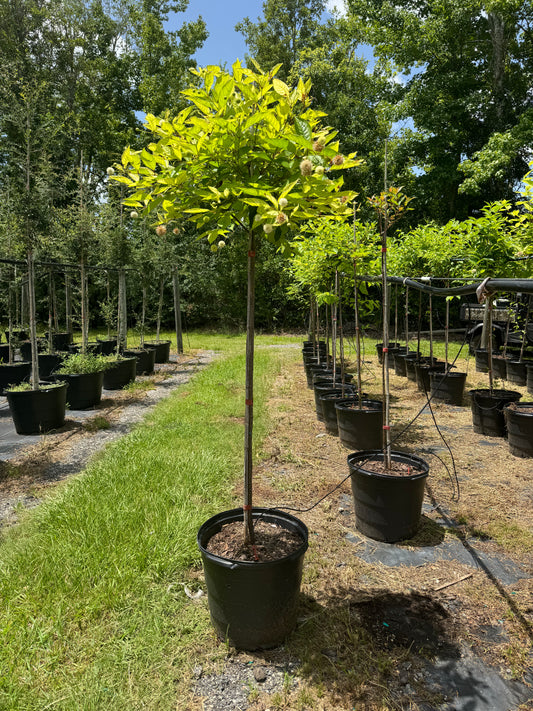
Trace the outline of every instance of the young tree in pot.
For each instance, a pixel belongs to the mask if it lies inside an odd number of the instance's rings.
[[[214,251],[224,248],[226,240],[243,236],[248,257],[245,411],[243,531],[245,545],[254,543],[254,515],[252,495],[252,452],[255,260],[256,242],[261,235],[289,253],[288,231],[321,214],[342,216],[351,210],[352,192],[341,192],[342,178],[333,179],[334,171],[358,165],[353,156],[340,156],[335,133],[319,124],[323,114],[310,109],[309,84],[302,81],[293,90],[275,77],[278,67],[267,73],[242,67],[238,61],[233,66],[233,75],[213,66],[193,71],[200,85],[183,92],[190,105],[172,119],[147,115],[146,125],[154,137],[148,148],[137,152],[126,149],[121,162],[126,174],[117,178],[135,192],[126,201],[127,205],[167,223],[188,219],[195,223]],[[261,647],[279,643],[289,630],[279,630],[273,635],[268,631],[259,639],[254,635],[247,639],[240,638],[229,622],[228,638],[238,646]],[[225,636],[227,631],[216,624],[217,613],[211,606],[212,616],[219,633]],[[248,612],[241,607],[239,614],[246,616]],[[306,546],[300,546],[302,559]]]

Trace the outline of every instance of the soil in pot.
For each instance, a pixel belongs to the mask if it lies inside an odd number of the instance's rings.
[[[462,406],[463,402],[467,374],[463,372],[447,371],[449,372],[435,371],[430,371],[429,375],[431,396],[434,399],[458,406]]]
[[[382,447],[383,441],[383,406],[381,400],[363,399],[360,407],[358,398],[349,398],[335,402],[339,436],[341,444],[348,448],[358,450],[370,448],[377,449]]]
[[[426,480],[429,472],[429,466],[424,460],[415,455],[392,451],[391,456],[393,467],[389,471],[384,471],[384,453],[380,450],[370,450],[348,455],[348,459],[355,510],[357,530],[370,538],[391,543],[413,537],[419,527]]]
[[[533,457],[533,402],[512,402],[504,407],[503,410],[507,432],[510,453],[519,457]]]
[[[29,435],[46,433],[64,426],[65,416],[67,386],[64,382],[53,386],[45,386],[38,390],[10,391],[6,393],[8,402],[16,431],[19,435]]]
[[[254,526],[266,526],[267,536],[262,538],[259,527],[255,549],[258,561],[252,552],[242,550],[243,522],[243,512],[241,508],[224,512],[213,517],[203,524],[198,533],[197,542],[202,556],[211,620],[220,639],[238,648],[249,650],[270,648],[281,644],[296,626],[298,602],[304,555],[308,546],[308,532],[306,526],[298,519],[284,512],[258,508],[253,510]],[[229,555],[221,555],[209,550],[211,539],[227,525],[237,524],[237,547],[232,547],[231,541],[223,541],[221,550],[228,550]],[[291,534],[295,534],[300,541],[295,545]],[[276,549],[282,556],[273,560]],[[272,540],[280,534],[280,544]]]
[[[476,433],[488,436],[501,437],[505,437],[507,433],[503,411],[504,406],[509,403],[518,401],[522,394],[516,391],[500,389],[494,389],[491,391],[487,389],[476,389],[470,391],[473,423],[473,428]]]

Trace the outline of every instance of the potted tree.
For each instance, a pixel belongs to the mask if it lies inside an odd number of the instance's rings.
[[[12,94],[13,112],[9,119],[13,127],[14,142],[8,147],[11,154],[8,158],[21,167],[20,176],[18,212],[21,243],[25,252],[27,267],[27,287],[29,318],[29,332],[31,348],[31,382],[15,386],[6,392],[11,413],[18,433],[29,434],[44,432],[61,427],[64,423],[66,386],[64,382],[40,388],[39,375],[36,299],[35,294],[35,251],[40,241],[48,231],[54,189],[57,185],[57,176],[49,160],[50,147],[50,135],[44,118],[47,114],[48,88],[45,84],[30,80],[20,85],[20,89]]]
[[[68,400],[69,408],[75,410],[85,409],[96,406],[100,402],[102,393],[104,374],[107,364],[107,360],[105,356],[89,353],[73,353],[66,357],[56,372],[56,377],[68,384]]]
[[[121,160],[124,174],[117,178],[133,191],[126,204],[167,224],[189,218],[209,241],[213,251],[223,248],[227,239],[242,239],[248,267],[245,396],[244,492],[243,507],[216,515],[201,526],[197,538],[204,565],[212,621],[219,636],[235,646],[250,649],[280,644],[296,624],[296,607],[304,555],[307,545],[307,529],[301,521],[286,513],[253,506],[252,489],[252,461],[255,259],[260,235],[289,253],[288,230],[320,214],[346,215],[354,194],[341,191],[342,178],[333,179],[334,171],[359,164],[352,156],[341,156],[334,132],[319,124],[323,115],[310,108],[310,83],[301,80],[294,89],[275,77],[280,65],[267,73],[243,67],[237,60],[230,73],[213,66],[192,71],[199,83],[183,93],[190,104],[174,118],[147,115],[146,124],[153,140],[143,152],[126,149]],[[273,530],[280,543],[273,546],[284,553],[271,555],[268,550]],[[270,536],[260,533],[264,523],[275,525],[266,527]]]
[[[429,470],[427,463],[416,455],[392,450],[390,431],[390,399],[388,366],[389,354],[389,295],[387,275],[387,236],[389,227],[407,210],[409,200],[399,188],[389,187],[377,196],[370,199],[376,213],[381,240],[382,263],[383,333],[382,365],[383,379],[383,445],[382,449],[364,450],[350,454],[348,458],[357,527],[362,533],[374,539],[391,542],[411,537],[419,527],[425,483]]]

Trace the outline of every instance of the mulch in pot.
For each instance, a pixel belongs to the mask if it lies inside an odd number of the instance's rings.
[[[283,527],[263,521],[257,521],[254,526],[255,536],[255,542],[253,546],[244,542],[244,525],[242,521],[236,521],[223,526],[219,532],[212,536],[205,548],[211,553],[226,559],[254,562],[265,562],[279,560],[288,556],[300,549],[304,541],[300,535]]]

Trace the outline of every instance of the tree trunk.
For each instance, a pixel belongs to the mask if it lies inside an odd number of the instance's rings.
[[[174,302],[175,324],[176,333],[177,351],[178,355],[183,353],[183,342],[182,327],[181,314],[180,291],[178,268],[177,265],[173,271],[173,282]]]
[[[29,318],[29,323],[31,350],[32,368],[31,384],[33,390],[39,390],[39,377],[38,354],[37,339],[36,316],[35,287],[34,254],[31,249],[27,252],[28,274],[28,296]]]
[[[119,269],[119,276],[118,304],[117,325],[117,334],[118,348],[121,352],[127,348],[127,310],[126,287],[126,277],[124,269]]]
[[[253,230],[249,230],[249,244],[247,266],[247,318],[246,341],[245,407],[244,470],[244,500],[243,504],[244,516],[244,541],[253,545],[254,541],[254,536],[252,510],[253,452],[252,446],[253,438],[253,380],[254,358],[254,318],[255,296],[255,240]]]
[[[159,283],[159,297],[157,314],[156,331],[156,342],[158,343],[160,339],[160,333],[162,313],[163,304],[164,288],[164,279],[161,275]]]

